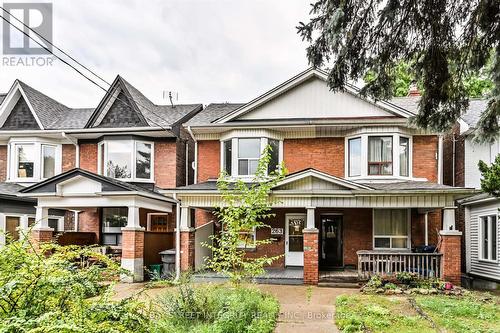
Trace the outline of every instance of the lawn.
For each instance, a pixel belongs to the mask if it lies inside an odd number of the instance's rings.
[[[336,301],[336,323],[341,332],[417,332],[421,333],[430,332],[500,332],[500,298],[491,296],[485,293],[468,293],[467,295],[458,297],[438,295],[428,296],[420,295],[413,297],[357,294],[348,296],[344,295],[338,297]]]

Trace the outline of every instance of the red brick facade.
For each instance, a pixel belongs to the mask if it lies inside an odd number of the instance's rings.
[[[220,141],[216,140],[211,140],[209,141],[198,141],[197,180],[199,182],[203,182],[209,179],[214,179],[218,178],[220,171]]]
[[[419,214],[418,209],[412,209],[411,226],[411,237],[412,247],[424,245],[425,243],[425,214]],[[428,213],[428,244],[436,246],[438,244],[439,236],[438,237],[439,232],[442,228],[442,211],[439,209]]]
[[[170,142],[155,142],[154,148],[155,152],[154,160],[155,180],[156,185],[161,188],[173,188],[177,186],[177,162],[176,150],[177,146],[175,140]]]
[[[285,165],[289,172],[291,173],[309,168],[314,168],[320,171],[339,177],[344,177],[344,137],[338,137],[336,138],[293,139],[286,139],[283,143],[283,153]]]
[[[31,238],[30,238],[34,248],[38,249],[41,244],[44,243],[48,243],[52,241],[53,239],[53,231],[51,230],[38,230],[34,229],[36,230],[32,230],[31,234]]]
[[[92,172],[97,173],[98,161],[98,148],[97,143],[81,143],[80,146],[79,159],[80,157],[80,168]]]
[[[126,229],[122,229],[122,258],[127,259],[138,259],[144,257],[144,230]]]
[[[440,248],[440,253],[443,253],[442,261],[443,279],[456,285],[461,285],[461,232],[442,232],[441,234],[442,240]],[[454,233],[456,234],[449,234]]]
[[[418,178],[425,178],[431,182],[438,182],[438,162],[437,158],[438,148],[438,137],[434,135],[430,135],[426,136],[413,136],[413,177]]]
[[[181,231],[181,238],[180,242],[181,254],[181,261],[180,263],[181,271],[186,271],[194,268],[195,250],[195,236],[194,232],[190,231]]]
[[[7,145],[0,145],[0,182],[2,182],[6,180],[7,176],[7,167],[8,169],[7,160]]]
[[[317,230],[309,230],[305,229],[304,232],[304,261],[303,276],[304,284],[313,285],[317,285],[319,280],[318,249],[319,235]]]
[[[72,169],[76,167],[76,147],[72,144],[63,144],[62,147],[62,172],[64,172]]]
[[[100,224],[99,222],[100,218],[99,209],[88,209],[79,213],[78,222],[78,231],[83,232],[94,232],[96,235],[96,239],[99,243],[100,229]]]

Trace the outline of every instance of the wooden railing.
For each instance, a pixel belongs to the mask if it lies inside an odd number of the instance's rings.
[[[358,258],[358,274],[360,278],[368,278],[373,275],[392,275],[401,272],[408,272],[415,273],[422,278],[442,278],[442,270],[441,265],[442,257],[442,253],[412,253],[408,252],[376,251],[361,250],[357,252]]]

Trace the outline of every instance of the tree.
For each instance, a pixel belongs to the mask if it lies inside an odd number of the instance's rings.
[[[480,171],[482,175],[481,182],[481,187],[484,192],[496,197],[500,198],[500,153],[496,157],[494,162],[489,166],[483,161],[479,161],[478,166]]]
[[[217,272],[227,274],[232,282],[237,285],[244,280],[263,274],[265,265],[269,265],[281,256],[260,256],[253,258],[247,256],[246,250],[262,245],[270,243],[269,239],[253,240],[253,230],[270,227],[264,221],[275,215],[270,212],[273,201],[269,196],[270,190],[285,177],[286,169],[282,164],[274,171],[268,172],[268,166],[271,160],[271,147],[267,146],[260,159],[252,183],[246,183],[239,178],[235,183],[226,174],[222,173],[217,181],[217,187],[221,194],[222,202],[214,212],[222,226],[222,230],[219,234],[211,236],[212,244],[203,244],[212,250],[212,258],[207,258],[207,267]]]
[[[312,5],[309,23],[300,22],[297,28],[300,36],[309,43],[306,54],[311,65],[318,67],[329,66],[328,84],[333,91],[343,90],[348,80],[360,80],[370,71],[373,78],[361,89],[361,95],[379,99],[389,99],[393,96],[399,63],[403,62],[411,64],[411,70],[417,82],[421,82],[423,89],[418,112],[413,120],[415,124],[425,129],[445,131],[452,127],[468,106],[467,78],[480,74],[485,68],[493,51],[493,65],[485,74],[493,82],[488,105],[480,120],[477,135],[483,140],[490,140],[500,133],[500,26],[498,22],[500,14],[500,2],[496,0],[390,0],[386,1],[336,0],[317,0]]]

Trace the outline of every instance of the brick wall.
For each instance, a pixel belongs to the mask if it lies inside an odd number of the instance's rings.
[[[357,266],[358,260],[357,255],[357,251],[362,250],[371,250],[373,245],[372,236],[372,209],[346,209],[341,211],[343,214],[343,241],[344,261],[344,265],[352,265]],[[315,219],[319,224],[319,216]]]
[[[216,221],[217,219],[213,213],[212,212],[201,209],[196,209],[194,210],[195,220],[194,227],[197,228],[206,224],[210,222],[211,221]]]
[[[412,209],[411,218],[411,237],[412,247],[424,245],[425,243],[425,214],[419,214],[417,209]],[[439,231],[442,229],[442,211],[439,209],[428,213],[428,227],[429,245],[437,245],[439,237],[438,236]]]
[[[443,142],[443,183],[447,185],[454,186],[463,187],[465,183],[465,137],[460,135],[460,127],[457,123],[453,128],[451,132],[444,137]],[[453,155],[453,146],[455,146],[455,158]],[[454,166],[452,165],[454,160]]]
[[[445,281],[449,281],[456,285],[460,285],[461,281],[461,235],[451,235],[441,234],[442,240],[440,251],[443,255],[442,261],[443,277]]]
[[[198,155],[197,182],[203,182],[209,179],[217,179],[220,172],[220,141],[216,140],[210,140],[208,141],[198,141]]]
[[[165,188],[172,188],[176,187],[177,183],[177,160],[176,151],[177,143],[174,141],[157,141],[154,146],[155,154],[154,162],[155,170],[155,182],[158,187]]]
[[[83,232],[94,232],[96,235],[96,241],[99,242],[100,235],[99,214],[99,209],[88,209],[79,213],[78,222],[78,231]]]
[[[425,178],[431,182],[438,182],[438,161],[436,157],[438,149],[438,137],[433,135],[429,135],[425,136],[413,136],[413,176],[416,178]]]
[[[8,169],[7,160],[7,145],[0,145],[0,182],[3,181],[5,181],[7,176],[7,167]]]
[[[81,143],[80,146],[80,168],[92,172],[97,173],[98,159],[98,148],[97,143]]]
[[[144,231],[138,230],[122,230],[122,258],[126,259],[130,259],[143,258],[144,256]]]
[[[289,172],[291,173],[308,168],[314,168],[332,175],[340,177],[344,177],[344,138],[315,138],[313,139],[285,139],[283,145],[283,153],[285,165]]]
[[[308,230],[304,230],[304,261],[303,276],[304,284],[311,285],[317,285],[319,278],[318,254],[319,238],[319,233],[315,230],[316,231]]]
[[[72,169],[76,167],[76,149],[74,145],[72,144],[63,144],[62,147],[62,172],[64,172]]]
[[[181,271],[185,271],[190,269],[194,269],[195,244],[194,246],[195,239],[194,232],[185,231],[181,231],[181,239],[180,243],[181,251],[181,260],[180,264],[181,268]]]

